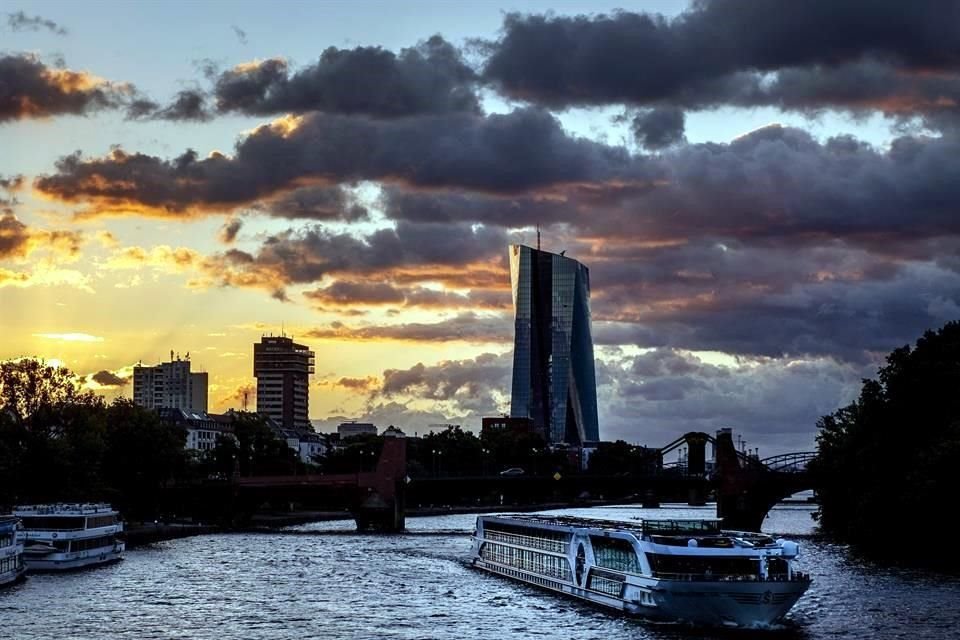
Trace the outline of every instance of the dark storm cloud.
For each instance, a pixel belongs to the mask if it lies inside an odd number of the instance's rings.
[[[15,207],[19,202],[15,193],[21,189],[25,183],[25,179],[23,175],[17,175],[6,177],[0,175],[0,193],[0,210],[0,214],[12,215]]]
[[[91,375],[91,378],[101,386],[124,386],[130,382],[130,379],[121,377],[110,371],[106,370],[102,370]]]
[[[235,240],[243,224],[240,219],[233,219],[225,223],[220,232],[220,240],[226,244],[232,244]]]
[[[18,219],[11,213],[1,213],[0,218],[0,259],[24,258],[37,249],[48,249],[65,258],[69,259],[75,257],[79,253],[83,238],[81,233],[76,231],[32,229]]]
[[[902,137],[894,140],[888,149],[877,148],[849,136],[836,136],[821,143],[802,130],[773,125],[751,132],[727,144],[709,143],[681,146],[646,161],[649,172],[660,179],[647,184],[605,184],[560,186],[541,193],[505,196],[457,191],[421,192],[389,188],[383,196],[383,209],[390,218],[423,222],[474,221],[507,227],[557,224],[570,225],[580,237],[605,238],[614,243],[620,238],[635,239],[617,250],[630,251],[643,242],[686,242],[691,238],[737,239],[754,243],[814,245],[839,239],[851,244],[899,251],[912,239],[928,239],[960,233],[960,161],[960,137],[946,136],[940,138]]]
[[[253,209],[275,217],[295,219],[305,219],[353,222],[363,221],[369,219],[369,213],[365,206],[358,203],[349,191],[341,187],[312,186],[304,187],[281,193],[275,197],[253,205]]]
[[[26,225],[20,221],[12,214],[4,214],[0,216],[0,259],[12,257],[17,257],[25,255],[30,238],[30,234]]]
[[[11,31],[38,31],[45,29],[56,35],[67,35],[69,31],[52,20],[44,18],[40,16],[28,16],[21,10],[16,12],[7,14],[7,24]]]
[[[488,53],[483,77],[507,95],[557,107],[600,104],[671,105],[703,109],[730,103],[742,106],[770,105],[793,109],[880,107],[900,101],[906,88],[913,88],[915,114],[937,111],[940,97],[956,101],[957,92],[943,93],[942,86],[955,87],[956,77],[947,82],[911,80],[910,76],[937,70],[951,75],[960,70],[960,2],[925,3],[866,0],[838,3],[828,0],[798,3],[789,1],[744,3],[733,0],[704,0],[672,20],[653,14],[621,12],[597,16],[507,15],[500,39],[485,46]],[[873,77],[860,71],[854,82],[842,86],[832,69],[862,63],[874,66]],[[878,84],[876,74],[902,78],[892,83]]]
[[[408,395],[435,400],[455,400],[463,403],[461,409],[474,410],[478,401],[490,411],[496,406],[491,397],[496,393],[502,393],[509,386],[512,367],[512,354],[501,355],[485,353],[471,359],[442,361],[438,364],[429,366],[419,363],[407,369],[388,369],[383,372],[383,383],[379,393],[385,396]]]
[[[594,340],[599,344],[658,346],[780,357],[794,355],[834,356],[853,362],[869,362],[896,347],[907,343],[926,329],[942,325],[957,307],[960,275],[925,262],[909,262],[886,277],[819,280],[801,266],[791,273],[790,264],[806,257],[784,249],[767,256],[767,260],[781,265],[782,279],[758,274],[751,279],[717,277],[679,291],[677,276],[663,275],[660,280],[635,265],[621,269],[619,285],[607,280],[600,270],[591,270],[592,282],[605,282],[623,294],[619,302],[598,298]],[[617,322],[605,322],[603,310],[625,315]],[[642,302],[630,314],[631,300]]]
[[[267,238],[255,253],[233,250],[212,257],[209,273],[224,283],[265,288],[283,297],[283,289],[286,285],[312,283],[329,274],[389,273],[406,269],[411,270],[415,279],[432,280],[432,268],[463,270],[475,261],[487,260],[501,252],[506,242],[506,235],[500,230],[483,227],[398,223],[395,229],[381,229],[361,238],[343,233],[333,233],[319,226],[287,231]]]
[[[354,306],[381,306],[414,307],[448,309],[459,308],[482,309],[508,309],[510,304],[510,296],[508,292],[500,290],[474,290],[464,293],[426,288],[421,286],[405,287],[382,281],[339,280],[328,286],[304,293],[305,297],[312,303],[323,309]]]
[[[171,104],[153,114],[154,118],[174,121],[183,120],[209,120],[211,116],[206,107],[206,97],[202,92],[195,90],[181,90]]]
[[[50,67],[31,55],[0,55],[0,122],[30,118],[41,118],[64,114],[85,115],[104,109],[115,108],[125,105],[137,94],[131,85],[112,83],[98,79],[86,73]]]
[[[38,178],[34,185],[45,194],[67,201],[96,203],[89,215],[135,205],[157,215],[181,215],[192,210],[232,208],[290,189],[299,181],[354,182],[367,179],[401,183],[419,187],[456,187],[495,192],[513,192],[567,182],[647,179],[645,164],[619,148],[568,135],[554,116],[536,109],[523,109],[504,115],[479,116],[460,114],[415,117],[388,121],[321,114],[281,119],[257,129],[238,143],[233,157],[215,153],[201,160],[192,149],[171,161],[118,149],[105,158],[84,159],[78,153],[60,159],[55,174]]]
[[[817,418],[851,401],[857,392],[862,378],[873,373],[872,367],[855,366],[829,358],[785,359],[754,358],[714,365],[686,351],[669,349],[657,349],[637,356],[622,356],[600,362],[598,366],[607,382],[598,389],[604,409],[601,419],[605,439],[623,438],[653,446],[663,446],[684,431],[703,431],[711,433],[722,427],[731,427],[746,440],[748,448],[761,447],[762,457],[788,451],[808,450],[813,446]]]
[[[632,119],[631,128],[638,143],[645,148],[652,150],[662,149],[686,141],[684,134],[685,124],[685,116],[682,110],[674,107],[661,107],[636,114]]]
[[[432,113],[465,112],[480,113],[479,101],[475,92],[476,74],[463,60],[459,50],[438,35],[414,47],[403,49],[398,54],[376,47],[359,47],[352,49],[326,48],[317,63],[291,73],[285,60],[273,59],[240,65],[219,75],[213,91],[218,112],[237,111],[254,115],[315,111],[346,114],[363,114],[386,118]]]
[[[384,189],[380,203],[385,214],[392,219],[414,222],[449,223],[473,221],[504,227],[530,226],[540,223],[553,224],[576,221],[583,211],[579,201],[575,202],[571,199],[531,194],[497,196],[459,190],[432,191],[428,192],[389,187]]]
[[[172,101],[164,107],[149,98],[141,97],[131,101],[127,106],[126,114],[129,119],[136,120],[201,121],[209,121],[213,116],[206,104],[208,96],[202,91],[197,89],[186,89],[178,92]]]
[[[505,343],[512,342],[513,320],[505,316],[484,316],[470,312],[463,312],[451,318],[432,323],[423,323],[419,322],[377,325],[350,326],[339,322],[335,322],[326,327],[315,328],[306,332],[307,337],[318,339],[331,339],[361,341],[382,341],[389,340],[423,342],[465,342],[478,344],[489,343]]]

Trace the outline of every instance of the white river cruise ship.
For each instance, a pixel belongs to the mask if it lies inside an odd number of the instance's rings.
[[[799,544],[758,533],[721,531],[719,520],[645,520],[641,522],[621,522],[568,517],[526,515],[478,516],[470,561],[476,568],[563,593],[629,614],[654,620],[684,622],[696,625],[753,628],[768,628],[783,617],[810,585],[810,578],[795,567]]]
[[[22,577],[25,571],[25,566],[23,556],[23,533],[19,518],[9,515],[0,515],[0,586],[9,584],[16,581]]]
[[[14,509],[14,515],[21,519],[25,533],[24,554],[27,569],[31,571],[54,571],[74,569],[120,560],[126,544],[118,538],[124,530],[118,512],[106,504],[96,504],[63,504],[19,506]]]

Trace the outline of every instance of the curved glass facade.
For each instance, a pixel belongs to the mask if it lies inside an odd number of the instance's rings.
[[[581,444],[585,441],[599,440],[597,410],[595,370],[591,330],[589,269],[575,260],[522,245],[510,245],[509,252],[515,319],[515,337],[511,407],[511,417],[529,417],[550,443]]]

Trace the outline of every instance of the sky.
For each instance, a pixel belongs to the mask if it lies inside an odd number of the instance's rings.
[[[173,350],[210,375],[210,411],[238,408],[252,389],[252,343],[282,331],[316,351],[317,372],[311,382],[310,416],[322,431],[350,418],[425,433],[431,424],[456,423],[477,431],[481,416],[508,412],[513,333],[507,245],[535,242],[535,225],[542,227],[543,248],[576,258],[590,268],[601,438],[661,447],[682,433],[731,427],[763,456],[814,448],[817,418],[852,401],[889,352],[960,316],[960,109],[960,2],[916,3],[870,0],[642,2],[608,5],[592,2],[277,2],[269,10],[253,2],[1,2],[0,7],[0,359],[34,356],[65,365],[105,397],[131,396],[132,366],[165,361]]]

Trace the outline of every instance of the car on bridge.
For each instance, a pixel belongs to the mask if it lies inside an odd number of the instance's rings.
[[[504,470],[500,472],[499,476],[517,476],[524,475],[525,473],[524,469],[518,467],[509,468]]]

